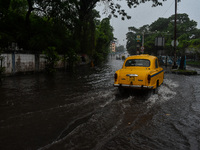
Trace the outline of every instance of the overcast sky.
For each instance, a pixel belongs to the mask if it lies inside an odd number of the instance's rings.
[[[149,25],[161,17],[163,18],[167,18],[174,14],[175,12],[175,0],[168,0],[164,2],[162,6],[152,7],[152,2],[147,2],[143,4],[141,4],[135,8],[129,9],[126,4],[126,1],[124,0],[119,1],[115,0],[115,3],[119,3],[122,7],[131,17],[131,19],[123,21],[122,22],[121,17],[117,18],[112,17],[111,22],[112,27],[113,25],[114,31],[114,35],[118,40],[118,44],[126,46],[126,34],[128,31],[128,27],[129,27],[133,26],[137,28],[142,27],[142,26],[147,24]],[[188,14],[190,19],[196,21],[197,23],[197,28],[200,29],[200,0],[180,0],[182,1],[178,3],[177,8],[177,13],[184,13]],[[102,14],[104,9],[106,8],[105,5],[101,4],[97,4],[97,10],[99,10],[102,17],[103,18],[107,17],[109,13],[109,11],[107,15],[103,14]]]

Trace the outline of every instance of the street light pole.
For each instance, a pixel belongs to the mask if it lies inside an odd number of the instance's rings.
[[[176,26],[177,22],[176,24],[177,16],[177,0],[175,0],[175,12],[174,25],[174,66],[173,64],[172,69],[177,69],[176,60]]]

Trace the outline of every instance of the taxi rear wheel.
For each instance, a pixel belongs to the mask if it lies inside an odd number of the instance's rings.
[[[125,93],[125,89],[122,87],[118,87],[119,93],[122,95],[126,94]]]
[[[153,90],[153,94],[158,94],[159,81],[158,79],[156,86],[155,90],[154,88]]]

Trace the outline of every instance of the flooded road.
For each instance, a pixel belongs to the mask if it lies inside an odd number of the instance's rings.
[[[200,76],[188,76],[165,73],[164,84],[159,87],[158,94],[152,94],[147,91],[137,91],[121,96],[116,88],[113,87],[113,80],[114,72],[121,68],[123,62],[113,58],[100,67],[90,68],[86,66],[76,70],[73,74],[60,72],[53,76],[48,76],[41,74],[11,77],[6,78],[0,88],[0,149],[5,150],[60,150],[64,149],[69,150],[160,150],[178,149],[185,150],[196,150],[200,149]],[[196,70],[200,74],[200,69]]]

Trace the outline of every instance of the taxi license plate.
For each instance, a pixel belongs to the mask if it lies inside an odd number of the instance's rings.
[[[135,77],[129,77],[129,81],[135,81]]]

